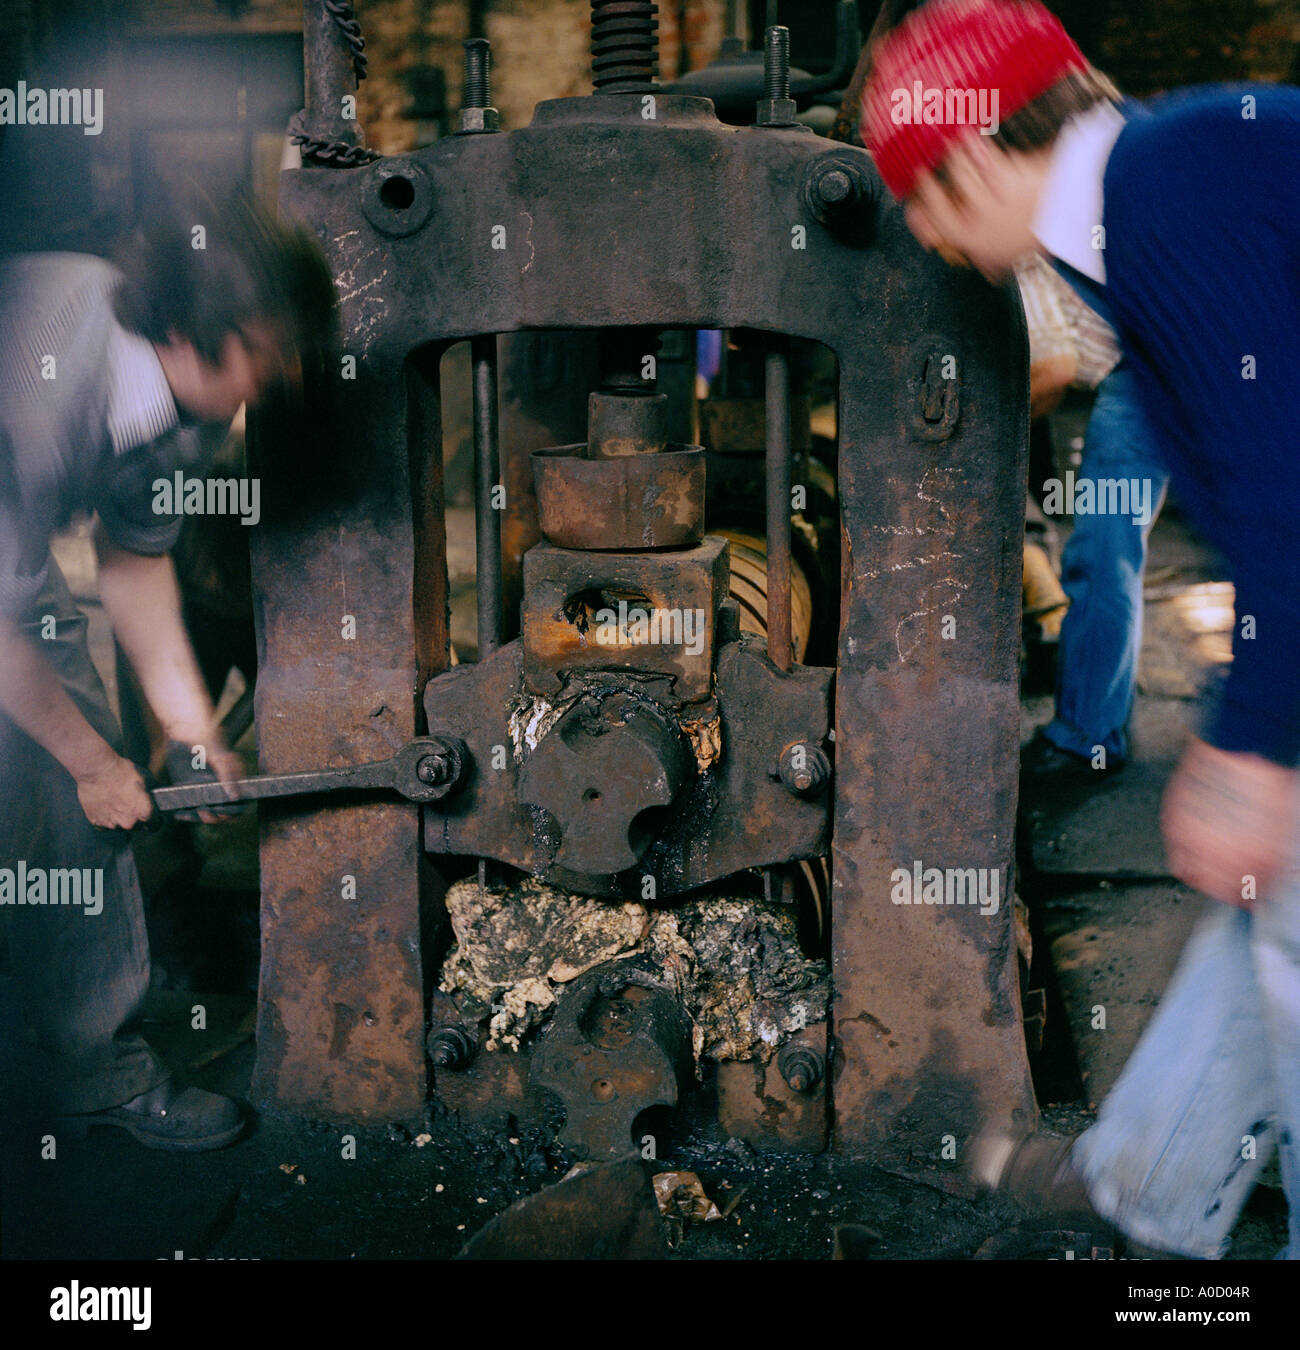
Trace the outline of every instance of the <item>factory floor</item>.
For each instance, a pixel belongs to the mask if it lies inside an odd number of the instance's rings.
[[[316,1126],[263,1114],[245,1140],[215,1155],[175,1156],[147,1151],[108,1131],[60,1147],[59,1167],[42,1167],[4,1197],[3,1254],[8,1257],[441,1258],[454,1256],[495,1214],[565,1176],[572,1162],[545,1138],[524,1132],[499,1138]],[[1151,1014],[1201,902],[1168,876],[1155,819],[1160,790],[1195,719],[1197,695],[1226,659],[1232,596],[1214,560],[1170,517],[1153,530],[1133,763],[1099,794],[1063,811],[1025,800],[1018,891],[1029,907],[1034,952],[1030,985],[1042,987],[1047,1016],[1044,1046],[1033,1065],[1046,1125],[1063,1133],[1084,1129]],[[738,1140],[724,1145],[688,1135],[655,1162],[651,1171],[692,1170],[721,1217],[668,1224],[676,1259],[830,1258],[836,1249],[874,1259],[1087,1258],[1037,1241],[1007,1201],[969,1199],[941,1172],[898,1175],[830,1157],[757,1156]],[[145,880],[162,888],[149,907],[156,969],[145,1032],[187,1081],[242,1097],[252,1070],[257,943],[255,822],[244,820],[159,839],[141,865]],[[1238,1222],[1229,1259],[1269,1259],[1284,1241],[1285,1208],[1275,1173],[1269,1173]],[[94,656],[111,681],[111,647],[95,601],[86,540],[74,534],[60,541],[59,557],[91,617]],[[472,519],[456,510],[450,523],[458,633],[467,633],[464,601],[471,597]],[[1051,716],[1051,698],[1035,694],[1022,702],[1022,738]],[[1091,1009],[1106,1006],[1107,1031],[1093,1031]],[[191,1029],[195,1003],[207,1010],[204,1031]],[[175,877],[188,877],[185,895],[166,894]],[[1084,1248],[1089,1235],[1061,1239]]]

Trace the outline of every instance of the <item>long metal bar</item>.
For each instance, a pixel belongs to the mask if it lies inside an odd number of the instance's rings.
[[[498,438],[498,360],[496,335],[488,335],[471,339],[471,356],[473,371],[473,410],[476,486],[475,497],[476,529],[478,658],[482,661],[500,647],[502,599],[501,513],[494,501],[500,481],[500,462]]]
[[[234,805],[242,802],[274,797],[293,796],[351,788],[395,788],[396,765],[393,759],[380,762],[321,771],[308,771],[239,779],[228,783],[214,782],[165,786],[151,790],[154,805],[160,811],[186,810],[214,806]]]
[[[305,107],[310,119],[313,134],[323,134],[326,127],[335,124],[340,131],[348,129],[341,116],[342,96],[355,92],[356,82],[350,50],[337,25],[322,0],[304,0],[303,10]]]
[[[325,769],[261,775],[224,782],[214,781],[169,785],[150,790],[155,807],[161,812],[227,805],[268,798],[305,795],[351,789],[376,788],[394,791],[410,800],[427,801],[443,795],[456,783],[463,764],[463,748],[443,737],[417,737],[388,759]]]
[[[789,670],[792,662],[791,591],[791,476],[789,375],[788,344],[784,338],[773,338],[769,347],[765,362],[767,593],[767,650],[769,658],[782,670]]]

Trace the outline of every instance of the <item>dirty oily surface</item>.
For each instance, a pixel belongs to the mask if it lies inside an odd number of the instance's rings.
[[[651,911],[636,903],[614,904],[567,893],[526,878],[506,891],[482,891],[475,879],[465,879],[451,887],[445,901],[457,941],[442,967],[440,989],[454,997],[467,1019],[488,1021],[488,1049],[518,1049],[524,1038],[547,1021],[564,986],[598,964],[638,956],[682,1002],[692,1018],[695,1059],[757,1059],[766,1062],[791,1033],[826,1018],[830,976],[824,961],[808,959],[799,945],[792,909],[751,897],[707,896],[667,910]]]

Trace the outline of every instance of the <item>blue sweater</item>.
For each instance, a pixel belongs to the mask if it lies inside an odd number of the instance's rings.
[[[1191,90],[1154,101],[1130,120],[1115,143],[1104,176],[1106,296],[1180,504],[1190,521],[1225,555],[1234,574],[1237,612],[1233,667],[1206,739],[1224,750],[1256,753],[1288,766],[1300,761],[1300,335],[1300,88],[1255,85]],[[1247,96],[1255,101],[1253,120],[1242,115]]]

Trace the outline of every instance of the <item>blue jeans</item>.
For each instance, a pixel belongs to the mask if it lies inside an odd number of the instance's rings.
[[[1077,1141],[1072,1154],[1096,1210],[1137,1242],[1184,1256],[1212,1259],[1222,1256],[1235,1220],[1276,1144],[1289,1212],[1287,1259],[1300,1259],[1300,902],[1300,864],[1295,859],[1268,896],[1250,913],[1212,902],[1193,933],[1159,1007],[1099,1113],[1098,1122]]]
[[[1133,376],[1122,363],[1100,384],[1087,428],[1079,481],[1113,479],[1139,482],[1149,487],[1150,516],[1141,524],[1130,514],[1077,514],[1062,558],[1062,585],[1071,602],[1060,633],[1055,716],[1043,733],[1058,748],[1091,759],[1098,745],[1105,749],[1107,767],[1115,767],[1128,757],[1127,728],[1134,696],[1142,630],[1143,603],[1142,589],[1149,531],[1163,501],[1169,477],[1157,457],[1136,398]]]

